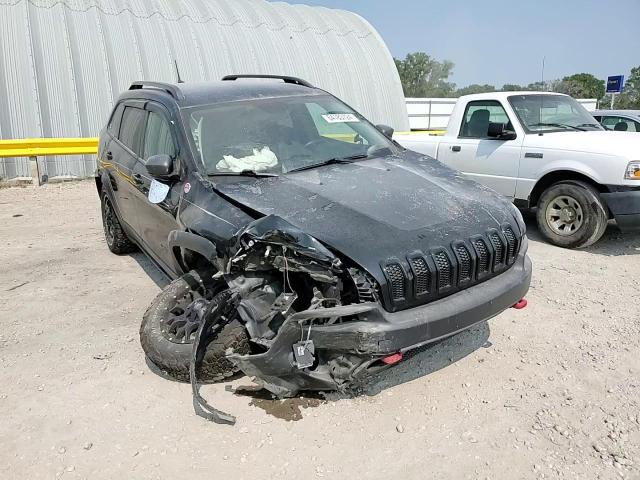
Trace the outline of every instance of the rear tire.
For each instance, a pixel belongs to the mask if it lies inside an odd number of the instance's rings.
[[[137,246],[128,238],[121,225],[110,198],[103,188],[101,196],[102,220],[106,243],[111,252],[118,255],[128,254],[137,250]]]
[[[140,339],[142,347],[148,359],[162,371],[174,379],[185,382],[190,382],[190,364],[192,356],[193,342],[185,343],[177,343],[167,338],[166,327],[166,319],[184,296],[198,296],[193,287],[193,282],[187,282],[186,275],[175,280],[164,289],[154,300],[144,315],[140,330]],[[223,328],[218,335],[208,346],[200,369],[197,373],[199,381],[204,382],[222,381],[238,372],[238,368],[226,358],[226,353],[230,349],[239,354],[250,354],[250,348],[248,334],[243,324],[235,318]],[[228,296],[228,288],[213,297],[212,302],[224,301]]]
[[[592,245],[600,239],[606,230],[608,219],[607,211],[601,199],[598,191],[591,185],[585,182],[577,181],[555,183],[542,194],[538,203],[537,218],[538,227],[543,236],[552,244],[565,248],[582,248]]]

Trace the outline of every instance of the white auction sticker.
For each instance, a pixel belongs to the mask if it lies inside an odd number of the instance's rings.
[[[359,119],[353,114],[325,114],[321,117],[328,123],[340,123],[359,122]]]
[[[150,202],[154,204],[158,204],[165,200],[170,189],[168,185],[162,183],[155,180],[153,180],[150,185],[148,196]]]

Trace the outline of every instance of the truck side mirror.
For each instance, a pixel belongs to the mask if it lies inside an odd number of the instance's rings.
[[[167,179],[171,176],[173,168],[173,159],[170,155],[164,154],[159,154],[151,156],[146,160],[145,164],[146,168],[150,175],[156,178],[161,179]]]
[[[500,140],[514,140],[517,136],[515,132],[510,130],[505,130],[505,123],[494,122],[490,122],[488,128],[487,136],[490,138]]]
[[[375,126],[377,127],[376,128],[387,137],[390,139],[392,139],[394,133],[394,129],[391,127],[386,125],[380,124]]]

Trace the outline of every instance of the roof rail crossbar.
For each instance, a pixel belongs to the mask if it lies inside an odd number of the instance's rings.
[[[167,83],[150,81],[134,81],[129,88],[129,90],[136,90],[146,88],[152,88],[164,91],[172,96],[175,100],[180,100],[184,98],[184,96],[181,91],[177,86]]]
[[[310,83],[302,79],[295,77],[289,76],[258,74],[242,74],[240,75],[227,75],[222,78],[223,81],[234,81],[238,79],[277,79],[282,80],[286,83],[294,84],[310,88],[315,88]]]

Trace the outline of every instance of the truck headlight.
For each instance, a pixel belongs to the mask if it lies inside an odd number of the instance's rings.
[[[640,180],[640,161],[633,161],[628,164],[625,176],[626,181],[627,180]]]

